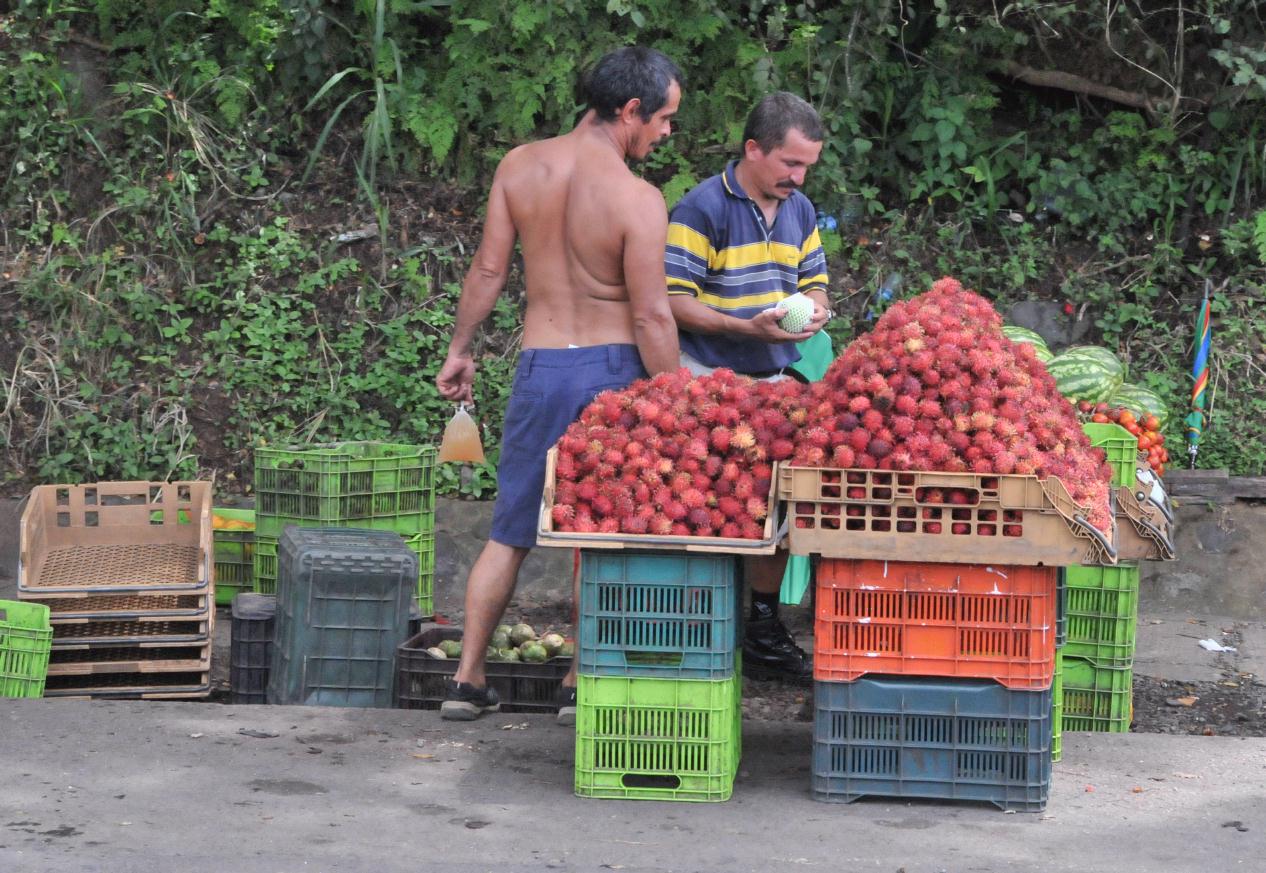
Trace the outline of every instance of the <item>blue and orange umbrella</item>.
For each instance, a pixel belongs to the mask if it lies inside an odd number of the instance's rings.
[[[1204,294],[1200,307],[1196,323],[1192,372],[1193,382],[1190,404],[1191,411],[1186,417],[1186,438],[1189,444],[1190,465],[1194,470],[1200,440],[1209,417],[1206,409],[1209,378],[1209,359],[1211,340],[1211,308],[1210,283],[1206,280]]]

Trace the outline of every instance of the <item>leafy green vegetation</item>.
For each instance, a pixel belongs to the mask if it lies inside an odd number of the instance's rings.
[[[204,0],[21,1],[0,26],[0,292],[0,484],[216,474],[224,488],[249,487],[251,447],[261,441],[353,439],[435,440],[452,410],[434,389],[492,167],[516,143],[568,129],[577,117],[576,78],[585,66],[618,43],[651,43],[681,63],[687,78],[678,133],[640,169],[674,201],[733,154],[750,104],[774,87],[802,93],[820,108],[829,136],[807,191],[822,211],[838,319],[830,327],[837,345],[847,342],[890,302],[879,290],[893,272],[904,277],[896,296],[918,292],[946,272],[989,295],[1001,310],[1026,299],[1052,300],[1128,363],[1130,380],[1157,390],[1175,412],[1166,437],[1181,446],[1196,305],[1207,280],[1215,290],[1211,417],[1199,462],[1253,475],[1266,469],[1263,297],[1266,293],[1266,28],[1253,0],[1218,0],[1153,7],[1103,2],[951,3],[593,0],[506,4],[492,0]],[[486,328],[476,397],[490,462],[464,476],[442,469],[444,490],[483,497],[493,491],[501,415],[517,348],[522,286],[516,276]]]

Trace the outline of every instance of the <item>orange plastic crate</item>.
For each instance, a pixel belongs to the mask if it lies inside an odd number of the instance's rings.
[[[838,559],[821,561],[818,570],[814,667],[816,681],[852,681],[868,673],[992,679],[1013,690],[1042,690],[1052,686],[1056,636],[1056,568],[875,561]]]

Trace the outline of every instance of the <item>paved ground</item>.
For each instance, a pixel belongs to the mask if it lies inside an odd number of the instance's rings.
[[[483,871],[504,870],[757,871],[807,869],[919,873],[1008,870],[1219,873],[1266,870],[1266,737],[1067,734],[1045,813],[1007,815],[988,805],[864,800],[847,806],[815,802],[809,792],[812,725],[798,720],[745,719],[742,767],[729,803],[685,804],[581,799],[572,795],[573,735],[545,716],[497,715],[468,726],[443,723],[431,712],[280,707],[234,707],[210,703],[38,701],[0,701],[0,741],[5,769],[0,785],[0,871],[226,871],[282,873],[293,871]],[[1252,682],[1266,670],[1266,625],[1229,616],[1153,610],[1143,597],[1136,672],[1166,682]],[[13,596],[14,549],[0,505],[0,597]],[[1196,644],[1208,636],[1236,644],[1239,652],[1214,656]]]
[[[1266,739],[1172,737],[1157,735],[1069,735],[1045,814],[1009,814],[978,804],[896,803],[880,799],[839,806],[816,802],[808,796],[810,727],[802,723],[749,721],[744,727],[744,761],[731,801],[716,805],[580,799],[571,795],[572,735],[544,716],[492,716],[470,726],[441,723],[434,712],[221,706],[216,704],[14,701],[0,708],[8,775],[0,799],[0,869],[18,871],[395,871],[592,870],[667,871],[871,870],[928,873],[935,871],[1261,871],[1266,853]]]

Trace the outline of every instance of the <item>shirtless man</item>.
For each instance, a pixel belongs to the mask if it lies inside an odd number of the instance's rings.
[[[586,113],[571,133],[514,148],[501,162],[494,175],[481,242],[464,282],[449,352],[436,380],[442,396],[470,402],[476,366],[470,350],[475,334],[502,291],[516,239],[521,243],[526,283],[526,308],[522,349],[506,414],[491,534],[468,577],[461,661],[440,711],[445,719],[470,720],[500,707],[495,691],[486,687],[485,652],[515,587],[520,566],[534,543],[547,451],[599,391],[622,388],[638,378],[678,368],[680,359],[676,325],[667,299],[663,254],[667,231],[666,203],[657,189],[635,176],[624,162],[644,160],[655,145],[669,135],[680,98],[681,71],[659,51],[628,46],[604,56],[585,77]],[[559,700],[559,723],[575,723],[576,658]]]

